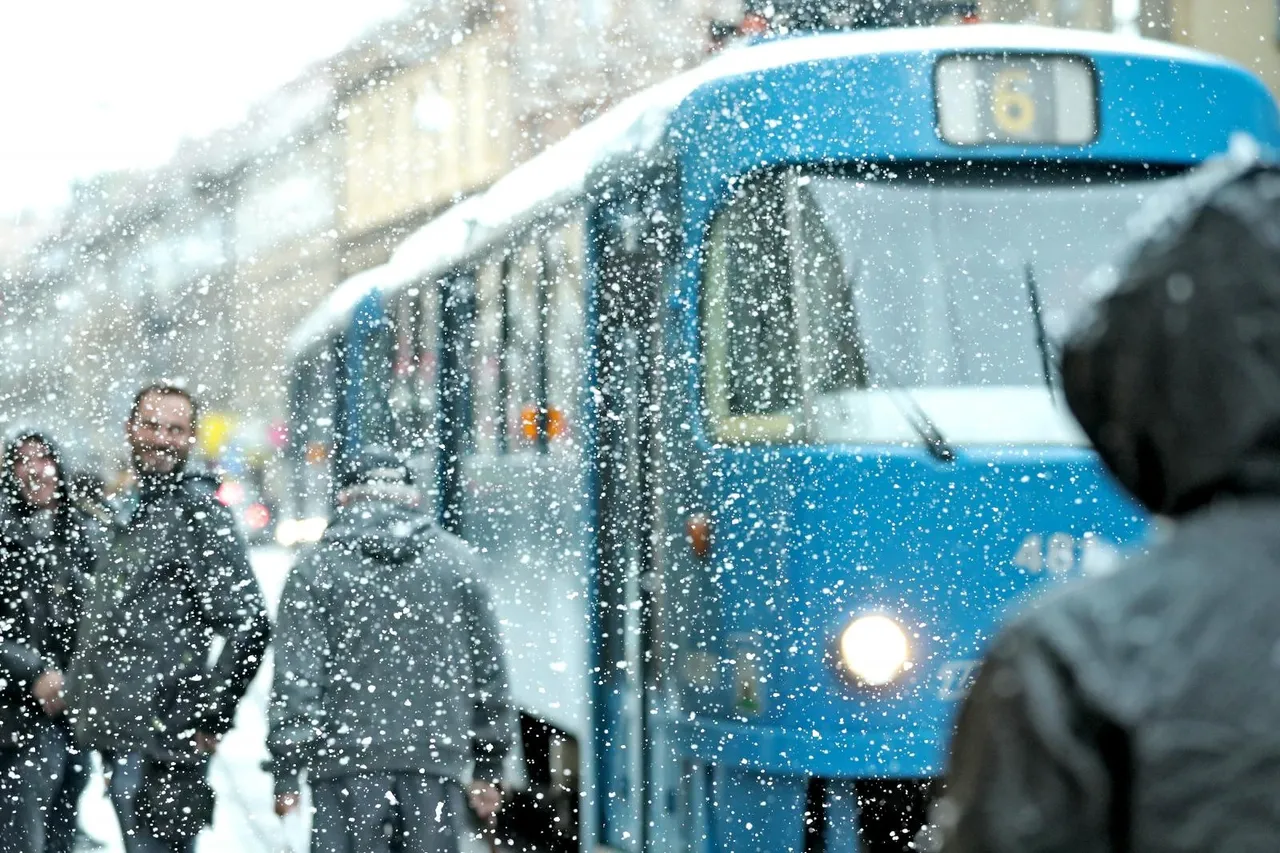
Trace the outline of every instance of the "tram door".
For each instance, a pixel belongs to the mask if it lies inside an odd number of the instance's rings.
[[[655,566],[653,540],[656,519],[655,444],[657,420],[655,413],[656,346],[659,338],[655,322],[656,295],[660,278],[659,253],[637,243],[611,242],[600,252],[594,351],[596,359],[595,498],[596,503],[595,622],[593,705],[595,836],[608,849],[639,851],[649,849],[649,814],[657,800],[651,772],[652,720],[657,689],[654,648],[657,621],[653,595]]]

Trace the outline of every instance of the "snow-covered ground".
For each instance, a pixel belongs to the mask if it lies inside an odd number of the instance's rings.
[[[309,829],[304,810],[283,821],[274,815],[271,780],[261,767],[265,759],[266,709],[272,666],[270,653],[239,709],[235,727],[226,737],[212,763],[211,779],[219,797],[213,827],[201,834],[197,853],[301,853],[307,849],[306,839]],[[82,825],[90,834],[105,842],[110,853],[122,853],[119,829],[99,774],[89,786],[81,805]],[[260,548],[253,551],[252,562],[273,615],[291,562],[291,553],[279,548]]]

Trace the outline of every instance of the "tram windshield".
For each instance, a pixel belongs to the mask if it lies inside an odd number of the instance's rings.
[[[834,442],[909,442],[920,438],[899,398],[905,393],[951,443],[1079,444],[1085,441],[1054,392],[1054,348],[1086,306],[1098,297],[1106,276],[1092,276],[1125,239],[1127,220],[1153,192],[1175,177],[1148,172],[1012,173],[1006,168],[976,175],[971,166],[963,172],[871,170],[855,173],[786,170],[749,181],[715,221],[710,235],[703,315],[707,402],[717,440],[802,440]]]

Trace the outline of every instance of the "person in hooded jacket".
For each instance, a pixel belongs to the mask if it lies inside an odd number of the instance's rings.
[[[1180,204],[1159,201],[1147,210],[1135,247],[1121,265],[1118,285],[1065,344],[1061,364],[1065,398],[1112,474],[1145,509],[1170,521],[1145,555],[1125,561],[1111,574],[1087,579],[1042,601],[998,636],[961,710],[936,829],[945,853],[1101,853],[1105,851],[1272,851],[1280,849],[1280,503],[1280,168],[1237,152],[1189,178]]]
[[[64,469],[56,443],[40,432],[24,431],[6,443],[0,489],[0,677],[0,850],[15,853],[70,853],[74,842],[78,799],[88,778],[87,756],[74,747],[66,714],[64,679],[74,646],[76,626],[99,539],[92,522],[70,503]]]
[[[262,661],[270,630],[264,599],[229,511],[215,499],[216,482],[185,469],[196,436],[197,401],[181,386],[154,383],[137,393],[126,426],[136,480],[135,488],[121,496],[79,628],[77,648],[71,664],[68,695],[78,742],[101,753],[110,778],[109,792],[129,853],[190,851],[201,828],[212,820],[213,796],[206,780],[208,759],[232,724],[236,708]],[[212,667],[209,660],[215,634],[226,640]]]
[[[298,805],[300,771],[307,770],[313,805],[312,853],[371,853],[394,850],[404,853],[441,853],[458,850],[464,807],[463,785],[468,764],[475,765],[466,797],[478,817],[488,821],[497,811],[503,760],[513,740],[513,723],[502,647],[477,559],[463,542],[437,527],[419,507],[422,495],[413,487],[409,470],[389,450],[366,449],[339,481],[338,507],[322,541],[290,571],[279,607],[275,652],[275,676],[268,742],[275,781],[277,814],[286,815]]]

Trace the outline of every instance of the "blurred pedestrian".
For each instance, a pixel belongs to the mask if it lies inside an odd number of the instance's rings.
[[[64,676],[71,659],[87,576],[94,559],[97,538],[93,523],[68,500],[64,469],[56,444],[42,433],[26,430],[7,442],[0,484],[0,671],[4,684],[0,702],[0,850],[20,852],[70,853],[74,840],[78,800],[88,778],[87,755],[75,749],[65,711]]]
[[[195,439],[198,411],[196,400],[180,386],[157,384],[144,387],[136,396],[126,424],[136,485],[121,497],[81,626],[79,647],[72,666],[69,693],[78,741],[101,752],[110,778],[108,790],[130,853],[192,850],[197,833],[212,820],[213,794],[206,780],[208,759],[232,724],[236,707],[260,665],[270,632],[263,597],[229,513],[214,497],[216,483],[185,469]],[[215,634],[226,640],[214,664],[208,663]]]
[[[419,507],[421,497],[406,466],[389,450],[367,449],[340,479],[339,506],[321,542],[291,570],[279,608],[274,689],[268,744],[274,763],[277,814],[289,814],[298,804],[300,771],[308,771],[313,806],[312,853],[443,853],[457,850],[463,826],[465,768],[474,762],[474,774],[464,799],[483,821],[492,820],[500,803],[499,782],[513,727],[503,651],[477,560],[463,542],[436,526]]]
[[[1043,602],[998,637],[962,710],[937,823],[946,853],[1085,853],[1089,851],[1260,851],[1280,848],[1280,549],[1280,168],[1235,154],[1192,177],[1183,204],[1159,203],[1120,273],[1118,286],[1065,346],[1061,368],[1066,399],[1110,471],[1138,502],[1172,523],[1145,555]]]

